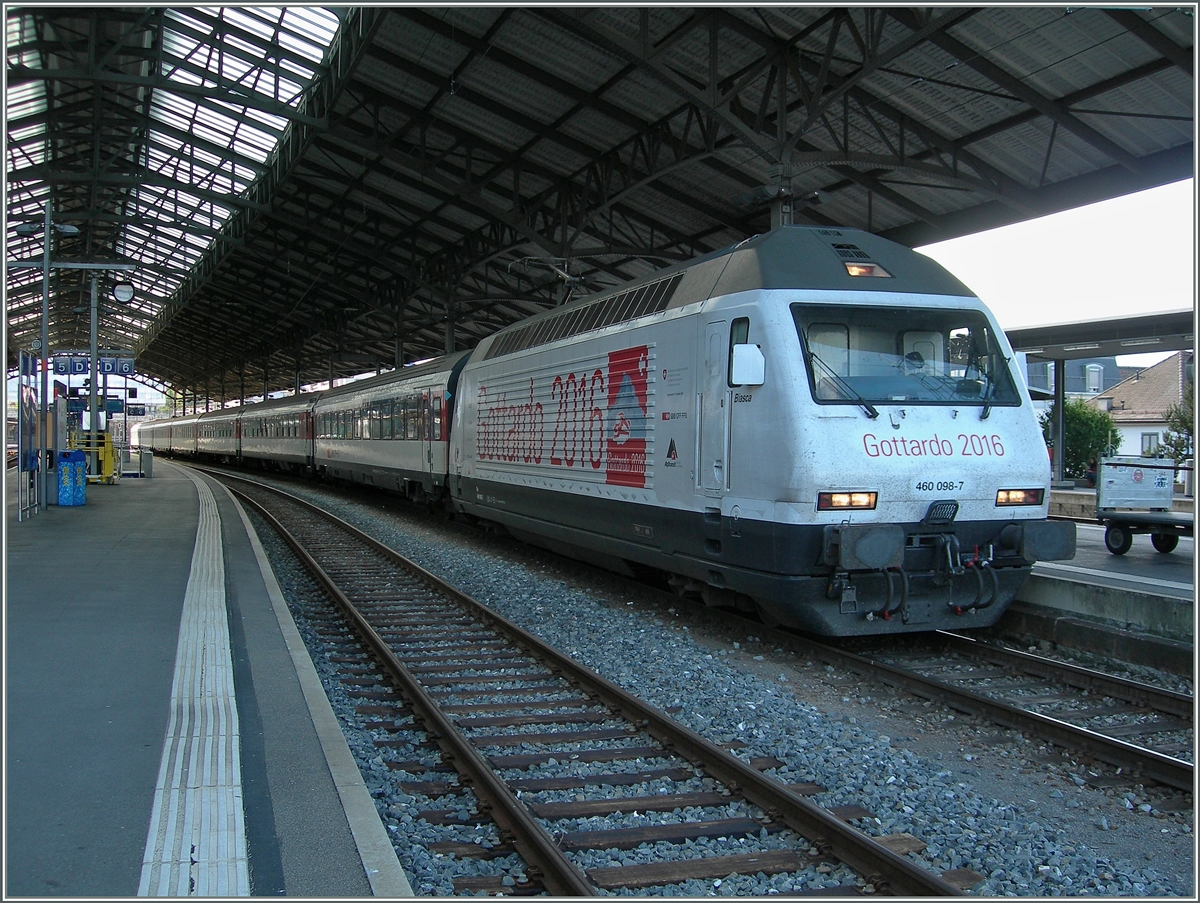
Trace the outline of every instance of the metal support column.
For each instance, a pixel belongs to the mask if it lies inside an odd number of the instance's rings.
[[[403,365],[403,304],[397,304],[396,308],[395,323],[394,348],[394,368],[398,371],[402,369]]]
[[[454,330],[455,326],[455,288],[451,288],[447,291],[446,304],[445,337],[445,354],[452,354],[455,350],[455,334]]]
[[[1052,473],[1052,484],[1064,482],[1064,465],[1066,438],[1065,433],[1065,399],[1066,361],[1061,359],[1054,362],[1054,416],[1053,425],[1054,451]]]
[[[51,464],[47,449],[48,392],[50,355],[48,337],[49,297],[50,290],[49,286],[52,232],[51,211],[51,202],[48,196],[45,206],[45,219],[43,237],[43,280],[40,359],[41,373],[39,403],[39,444],[38,457],[40,473],[37,478],[36,506],[40,512],[48,506],[50,495],[56,489],[51,484]]]
[[[97,423],[98,419],[97,404],[97,379],[98,375],[97,346],[98,298],[98,277],[93,273],[90,283],[89,366],[89,450],[89,473],[99,476],[99,460],[97,448]]]

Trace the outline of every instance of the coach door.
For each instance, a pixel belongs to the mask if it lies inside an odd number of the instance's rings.
[[[422,470],[427,474],[431,474],[433,470],[433,450],[434,446],[433,421],[431,405],[431,392],[427,389],[421,392],[421,433],[423,448],[423,465]]]
[[[725,373],[728,354],[726,345],[727,321],[709,323],[706,330],[702,382],[702,393],[699,403],[701,421],[699,433],[700,450],[697,480],[698,487],[703,489],[706,495],[717,496],[723,493],[727,483],[728,413],[728,392]]]

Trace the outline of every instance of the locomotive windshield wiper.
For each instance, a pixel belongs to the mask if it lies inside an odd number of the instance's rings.
[[[992,400],[994,394],[995,384],[995,380],[989,380],[987,388],[984,395],[984,402],[979,420],[983,420],[988,419],[993,402]]]
[[[879,418],[879,411],[817,355],[810,351],[809,355],[810,365],[813,361],[821,366],[821,367],[836,384],[846,397],[860,405],[871,419]]]
[[[993,375],[989,378],[983,401],[984,401],[983,407],[980,416],[980,420],[984,420],[988,418],[992,407],[999,374],[1001,372],[1000,368],[996,368],[991,371]],[[1002,358],[1006,367],[1011,363],[1011,359],[1003,356]]]

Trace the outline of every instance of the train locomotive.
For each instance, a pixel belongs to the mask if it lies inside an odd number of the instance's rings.
[[[1037,561],[1074,557],[1074,524],[1048,521],[1050,466],[1041,432],[1013,352],[983,302],[932,259],[873,234],[854,229],[786,226],[632,283],[537,315],[490,336],[472,350],[328,391],[285,400],[273,428],[268,403],[141,425],[136,441],[160,450],[266,463],[442,502],[455,512],[502,526],[524,541],[625,573],[659,572],[681,593],[697,593],[710,605],[756,609],[766,621],[830,637],[990,626],[1003,614]],[[251,422],[276,437],[269,448],[246,434]],[[195,433],[192,447],[176,433]]]

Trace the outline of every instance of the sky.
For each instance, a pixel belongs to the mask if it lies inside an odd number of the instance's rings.
[[[950,270],[988,305],[1004,329],[1060,324],[1135,314],[1194,309],[1196,300],[1196,201],[1194,179],[1187,180],[990,231],[918,248]],[[1119,357],[1120,364],[1145,366],[1162,359],[1162,354]]]

